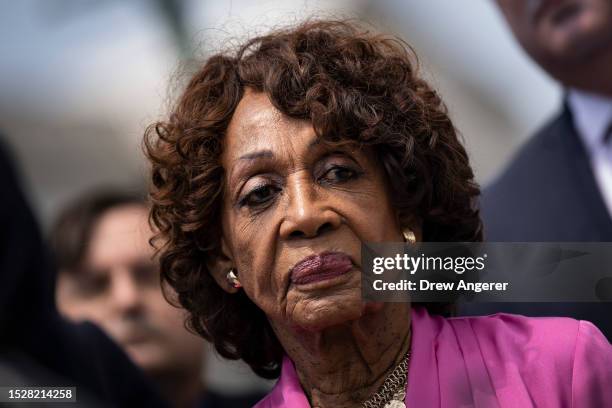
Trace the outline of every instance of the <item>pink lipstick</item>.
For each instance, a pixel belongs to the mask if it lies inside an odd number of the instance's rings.
[[[348,255],[340,252],[322,252],[324,253],[309,256],[297,263],[290,271],[290,278],[292,283],[298,285],[311,283],[328,279],[345,274],[351,270],[353,266],[351,260]]]

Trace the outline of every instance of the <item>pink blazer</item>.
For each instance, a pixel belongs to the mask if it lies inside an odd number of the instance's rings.
[[[499,314],[483,317],[446,318],[429,315],[424,308],[415,307],[412,312],[412,351],[407,384],[406,407],[483,407],[487,408],[502,407],[556,407],[599,408],[612,407],[612,346],[595,326],[588,322],[564,318],[530,318],[517,315]],[[281,377],[271,392],[254,407],[259,408],[275,408],[279,407],[302,408],[311,407],[302,390],[292,361],[286,356],[283,361]]]

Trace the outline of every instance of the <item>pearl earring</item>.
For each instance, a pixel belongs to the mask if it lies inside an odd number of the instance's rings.
[[[408,242],[410,244],[414,244],[416,241],[416,237],[413,231],[407,228],[402,231],[402,233],[404,238],[404,242]]]
[[[227,273],[226,275],[226,279],[230,285],[234,288],[241,288],[242,286],[239,280],[234,271],[234,269],[230,269]]]

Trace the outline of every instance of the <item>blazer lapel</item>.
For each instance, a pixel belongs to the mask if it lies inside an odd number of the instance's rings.
[[[583,214],[567,214],[568,217],[579,217],[581,222],[575,226],[579,228],[587,228],[591,230],[577,231],[577,236],[591,237],[587,240],[596,241],[612,241],[612,219],[605,204],[594,175],[586,149],[575,128],[569,108],[565,105],[556,130],[560,133],[561,146],[566,163],[570,166],[569,176],[574,178],[571,184],[577,187],[575,199],[579,201],[584,208]]]

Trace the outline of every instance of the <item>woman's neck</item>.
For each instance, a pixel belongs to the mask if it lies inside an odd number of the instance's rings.
[[[272,324],[279,339],[285,350],[294,363],[301,384],[313,407],[352,407],[366,400],[377,391],[387,377],[405,356],[410,344],[410,305],[401,303],[387,303],[365,308],[364,312],[360,319],[319,331],[313,332]]]

